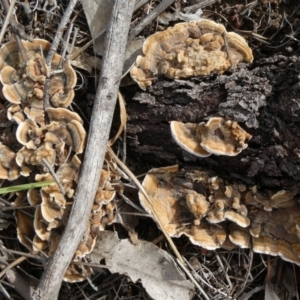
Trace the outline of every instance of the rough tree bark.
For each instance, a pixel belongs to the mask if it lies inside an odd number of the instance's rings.
[[[242,65],[238,69],[220,76],[213,75],[205,78],[196,78],[189,80],[168,80],[162,78],[145,92],[136,87],[125,88],[128,116],[127,137],[129,164],[136,167],[136,172],[144,172],[153,167],[165,166],[178,163],[187,168],[205,168],[215,171],[218,175],[235,180],[239,180],[249,185],[257,185],[262,188],[275,189],[292,189],[300,192],[300,129],[299,125],[300,105],[300,59],[296,56],[286,57],[282,55],[276,55],[270,58],[256,61],[254,65],[249,67]],[[249,147],[236,157],[214,156],[201,159],[192,156],[180,149],[173,140],[170,133],[169,122],[173,120],[198,123],[207,119],[212,116],[221,116],[238,121],[240,125],[252,135]]]

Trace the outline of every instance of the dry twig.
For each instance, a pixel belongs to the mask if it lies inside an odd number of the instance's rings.
[[[9,20],[12,29],[16,37],[17,38],[21,38],[32,42],[33,40],[33,38],[26,34],[22,25],[16,22],[13,16],[11,14]],[[1,2],[3,6],[6,13],[7,14],[8,14],[10,6],[8,0],[1,0]],[[13,6],[13,3],[11,3],[11,6]]]
[[[122,70],[128,31],[132,15],[135,2],[134,0],[116,0],[112,14],[111,20],[109,24],[105,41],[105,50],[104,61],[95,100],[86,150],[74,202],[68,223],[55,253],[49,260],[41,280],[38,288],[33,295],[33,299],[57,299],[62,279],[73,256],[84,234],[92,207],[100,177],[100,172],[102,168],[114,110],[116,102],[119,85],[122,74]]]
[[[207,6],[209,6],[217,2],[217,0],[202,0],[200,3],[184,8],[184,12],[190,13],[194,13],[195,12],[199,9],[203,8]]]
[[[152,10],[146,17],[131,30],[129,34],[128,41],[130,41],[136,37],[144,28],[157,18],[159,14],[161,14],[164,10],[175,2],[175,0],[167,0],[163,1]]]
[[[3,37],[5,33],[11,17],[13,10],[16,0],[12,0],[11,4],[7,13],[6,16],[4,23],[1,30],[0,39],[0,44],[2,41]]]
[[[77,2],[77,0],[71,0],[62,18],[51,46],[46,58],[46,64],[48,67],[50,71],[51,67],[51,63],[55,54],[57,51],[58,46],[62,38],[63,33],[72,13]],[[45,97],[44,98],[44,110],[50,106],[49,100],[50,96],[48,92],[50,87],[50,74],[47,74],[47,78],[45,83],[44,92]]]

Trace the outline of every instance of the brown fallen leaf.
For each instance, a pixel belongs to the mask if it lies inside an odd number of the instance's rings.
[[[104,258],[109,269],[113,273],[127,274],[133,282],[140,280],[142,284],[150,296],[154,299],[174,300],[177,299],[186,300],[191,299],[194,290],[193,285],[190,281],[186,280],[184,276],[180,273],[173,259],[168,253],[149,242],[139,240],[138,245],[134,245],[127,239],[119,240],[116,232],[102,231],[99,236],[93,252],[89,256],[92,263],[98,263]]]

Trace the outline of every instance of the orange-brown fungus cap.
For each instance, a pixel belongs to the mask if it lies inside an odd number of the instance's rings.
[[[130,72],[131,76],[139,85],[144,90],[152,84],[153,79],[161,74],[173,79],[180,78],[186,78],[203,75],[207,75],[213,72],[220,74],[228,70],[231,66],[236,67],[240,61],[244,61],[250,63],[253,59],[252,52],[244,38],[233,32],[228,33],[223,25],[214,22],[209,20],[201,20],[191,22],[179,23],[164,31],[155,33],[146,39],[143,46],[143,56],[138,56],[135,63]]]

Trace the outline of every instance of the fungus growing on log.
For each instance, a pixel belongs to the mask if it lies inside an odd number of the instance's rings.
[[[235,122],[229,121],[225,121],[221,118],[213,117],[207,123],[193,124],[189,123],[185,124],[177,121],[172,121],[170,125],[172,137],[179,146],[188,152],[198,157],[205,157],[213,154],[218,155],[235,156],[248,146],[247,141],[252,137]]]
[[[283,259],[300,265],[300,245],[299,241],[300,229],[300,210],[294,199],[295,193],[286,191],[272,192],[267,190],[264,194],[264,204],[255,196],[259,194],[256,187],[250,188],[238,183],[230,184],[215,176],[211,177],[201,174],[201,183],[204,187],[205,195],[189,188],[191,183],[201,171],[181,170],[172,166],[150,170],[142,183],[150,199],[151,204],[140,190],[139,197],[141,205],[150,213],[154,210],[161,222],[154,220],[162,225],[168,234],[173,237],[188,236],[191,242],[209,250],[213,250],[221,247],[232,250],[235,246],[243,248],[252,248],[254,252],[278,256]],[[264,205],[268,199],[272,209],[267,211]]]
[[[130,72],[131,76],[144,91],[158,75],[164,75],[170,79],[187,78],[210,74],[214,72],[221,74],[231,67],[236,67],[240,61],[251,63],[253,59],[252,52],[244,38],[233,32],[228,33],[223,25],[214,22],[210,20],[200,20],[176,24],[164,31],[155,33],[146,39],[143,45],[143,56],[138,56],[135,63]]]

